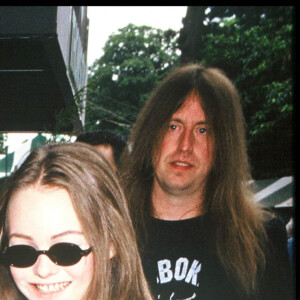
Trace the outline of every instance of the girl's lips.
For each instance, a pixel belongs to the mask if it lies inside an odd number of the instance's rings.
[[[50,284],[33,284],[40,293],[44,294],[48,294],[55,293],[59,292],[63,290],[71,284],[71,281],[65,281],[67,282],[62,282]]]

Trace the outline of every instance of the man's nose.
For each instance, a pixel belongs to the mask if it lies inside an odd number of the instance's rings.
[[[192,151],[193,147],[194,139],[194,137],[191,130],[186,129],[186,130],[183,131],[180,137],[179,146],[180,151],[187,152]]]

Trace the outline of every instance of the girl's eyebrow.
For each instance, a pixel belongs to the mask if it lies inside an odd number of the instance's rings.
[[[55,235],[51,237],[51,239],[55,239],[63,236],[70,235],[82,235],[83,237],[83,233],[81,231],[69,230]],[[34,239],[30,236],[25,234],[19,233],[13,233],[9,235],[9,238],[20,238],[31,241]]]
[[[69,230],[64,232],[63,232],[55,235],[51,237],[51,239],[55,239],[63,236],[70,235],[79,235],[83,236],[83,233],[81,231]]]
[[[9,239],[10,238],[16,237],[14,238],[20,238],[28,240],[32,240],[33,239],[29,236],[21,233],[13,233],[9,235]]]

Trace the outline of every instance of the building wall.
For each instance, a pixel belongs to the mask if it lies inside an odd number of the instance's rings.
[[[58,6],[57,13],[57,33],[60,46],[64,60],[66,66],[68,66],[69,62],[70,46],[71,33],[71,29],[72,7],[70,6]]]
[[[61,49],[69,78],[74,94],[81,90],[87,84],[87,46],[88,26],[87,11],[86,7],[80,6],[57,6],[57,30],[58,38]]]
[[[88,29],[87,6],[0,6],[0,91],[0,105],[5,111],[5,119],[0,120],[0,131],[44,131],[55,130],[62,131],[71,130],[72,125],[64,125],[57,129],[57,116],[61,111],[76,108],[74,96],[87,85],[87,45]],[[78,116],[73,126],[77,132],[83,129]]]

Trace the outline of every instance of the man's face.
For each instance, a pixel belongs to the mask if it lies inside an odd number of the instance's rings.
[[[167,130],[160,146],[154,152],[152,159],[155,172],[154,185],[154,190],[176,196],[198,195],[201,196],[202,187],[211,168],[212,160],[212,139],[210,131],[207,125],[205,115],[199,100],[199,96],[191,93],[186,99],[182,106],[173,114]]]

